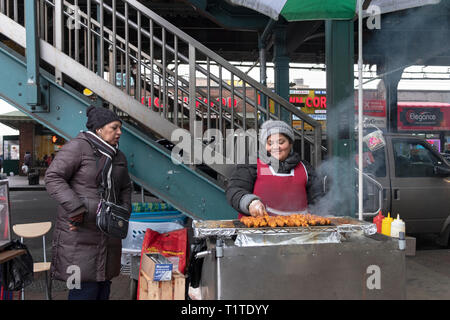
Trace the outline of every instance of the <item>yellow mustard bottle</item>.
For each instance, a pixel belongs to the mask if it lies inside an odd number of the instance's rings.
[[[382,220],[382,234],[389,236],[391,235],[391,224],[393,220],[394,219],[390,217],[390,213],[388,213],[388,216]]]

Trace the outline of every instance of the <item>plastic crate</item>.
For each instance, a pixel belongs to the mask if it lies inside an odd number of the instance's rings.
[[[175,208],[169,204],[162,202],[136,202],[132,203],[132,212],[134,213],[147,212],[152,212],[171,211],[176,211],[176,208]]]
[[[137,219],[133,212],[129,222],[128,234],[126,238],[122,240],[122,249],[121,262],[122,266],[121,270],[122,274],[129,274],[130,270],[131,256],[140,256],[142,245],[147,228],[151,229],[160,233],[168,232],[184,228],[184,220],[179,217],[174,219],[167,216],[154,219],[147,217],[147,221],[144,215],[140,215]]]
[[[175,210],[174,211],[144,212],[132,212],[130,218],[131,220],[141,222],[174,222],[185,223],[187,217],[179,211]]]

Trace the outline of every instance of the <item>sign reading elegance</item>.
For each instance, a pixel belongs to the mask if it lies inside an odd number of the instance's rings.
[[[401,114],[401,120],[405,125],[428,126],[438,126],[442,120],[442,116],[443,116],[442,112],[438,109],[432,110],[434,109],[420,108],[415,108],[409,109],[404,110]]]
[[[406,131],[408,130],[425,131],[445,131],[450,130],[450,104],[440,103],[425,103],[421,104],[401,105],[404,103],[399,103],[398,110],[398,129]]]

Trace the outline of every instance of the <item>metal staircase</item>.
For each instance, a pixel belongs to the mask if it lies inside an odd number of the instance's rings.
[[[124,119],[124,128],[120,148],[127,156],[132,179],[154,194],[192,217],[204,219],[234,218],[236,213],[226,202],[222,187],[239,157],[235,149],[236,139],[257,134],[259,125],[266,119],[281,119],[291,124],[294,118],[301,123],[295,130],[301,156],[315,165],[320,164],[322,149],[320,124],[283,99],[165,20],[137,1],[130,0],[64,1],[59,0],[15,1],[0,0],[0,32],[5,41],[0,48],[0,66],[8,76],[0,78],[0,96],[34,119],[67,139],[74,137],[83,128],[86,121],[85,110],[89,104],[110,106]],[[187,135],[190,140],[183,152],[184,163],[174,162],[171,152],[157,143],[158,139],[176,140],[175,144]],[[83,88],[89,88],[97,99],[91,101],[81,94]],[[207,163],[202,159],[205,152],[215,155],[216,163]],[[249,161],[250,143],[245,141],[245,161]],[[208,166],[209,176],[198,168]]]

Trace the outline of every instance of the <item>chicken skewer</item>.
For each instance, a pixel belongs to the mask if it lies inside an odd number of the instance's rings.
[[[239,220],[247,227],[252,228],[264,227],[268,226],[273,228],[278,227],[303,227],[320,225],[322,226],[331,224],[331,220],[327,218],[315,215],[309,213],[307,214],[294,214],[286,216],[270,216],[266,214],[262,217],[255,217],[249,216],[243,217]]]

